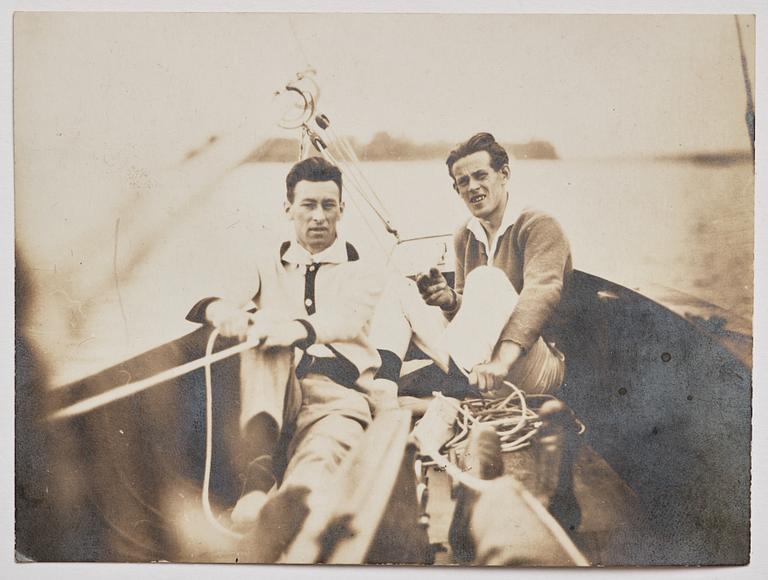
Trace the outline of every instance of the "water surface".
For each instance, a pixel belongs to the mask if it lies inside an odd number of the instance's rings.
[[[273,243],[289,227],[282,208],[287,164],[246,164],[221,172],[206,183],[188,183],[182,170],[170,176],[173,188],[138,171],[122,183],[95,191],[86,189],[61,204],[53,192],[39,191],[31,181],[17,193],[17,236],[21,255],[33,275],[34,300],[27,332],[51,366],[54,384],[71,381],[192,329],[182,318],[198,297],[221,294],[236,285],[247,288],[253,278],[251,252],[260,245]],[[572,245],[575,267],[633,288],[661,284],[699,297],[751,320],[753,283],[753,165],[708,166],[666,161],[521,161],[513,163],[510,193],[517,203],[545,209],[559,219]],[[468,214],[452,188],[442,161],[362,163],[362,169],[404,238],[452,232]],[[348,191],[343,231],[363,251],[386,259],[393,242],[361,200]],[[427,267],[444,256],[451,262],[450,243],[439,239],[400,249],[395,258],[406,269]]]

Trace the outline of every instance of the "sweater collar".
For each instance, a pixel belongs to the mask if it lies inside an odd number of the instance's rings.
[[[494,251],[497,244],[498,239],[502,237],[506,231],[516,223],[520,213],[520,208],[512,202],[512,198],[508,195],[505,209],[500,226],[495,237],[494,244]],[[480,221],[477,217],[473,216],[468,222],[466,227],[485,248],[488,256],[493,256],[496,252],[492,252],[490,246],[487,234]]]

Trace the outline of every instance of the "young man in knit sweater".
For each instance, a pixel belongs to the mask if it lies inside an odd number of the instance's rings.
[[[543,337],[556,312],[573,269],[569,244],[559,224],[548,214],[529,208],[519,211],[508,189],[510,171],[508,154],[489,133],[479,133],[452,151],[446,161],[454,188],[473,216],[454,235],[456,260],[454,289],[450,287],[437,268],[417,278],[417,284],[393,280],[377,312],[373,340],[380,350],[383,363],[382,373],[392,380],[397,380],[402,359],[412,339],[446,372],[455,377],[465,375],[470,385],[482,391],[497,391],[508,380],[527,392],[547,392],[561,386],[564,375],[564,357],[552,344],[548,344]],[[424,303],[435,308],[423,308]]]
[[[395,385],[376,379],[380,359],[368,336],[369,323],[383,285],[381,269],[360,259],[353,246],[339,237],[336,227],[344,211],[341,170],[317,156],[295,164],[286,178],[287,194],[285,210],[294,227],[294,237],[260,255],[255,248],[256,276],[246,294],[228,299],[207,298],[197,303],[186,317],[191,321],[211,323],[224,336],[258,339],[262,344],[241,355],[240,390],[241,407],[239,448],[242,494],[231,514],[232,522],[260,537],[245,555],[246,561],[273,561],[290,540],[312,504],[312,494],[328,484],[329,478],[372,420],[372,408],[397,407]],[[278,494],[267,495],[278,479],[272,464],[279,442],[287,444],[287,463]]]

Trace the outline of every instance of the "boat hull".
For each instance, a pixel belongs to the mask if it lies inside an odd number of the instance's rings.
[[[558,345],[567,357],[567,379],[559,395],[587,426],[587,441],[638,495],[643,514],[637,523],[637,546],[626,551],[626,564],[740,564],[749,560],[749,521],[751,370],[744,360],[698,324],[641,294],[581,272],[576,272],[555,333]],[[178,535],[179,515],[168,508],[179,494],[199,499],[203,477],[205,438],[205,387],[202,369],[71,420],[49,423],[40,418],[79,400],[203,356],[208,330],[201,329],[53,392],[44,391],[40,367],[31,363],[17,378],[17,550],[36,560],[117,561],[186,560]],[[238,497],[230,459],[237,426],[239,369],[235,358],[214,365],[214,422],[212,496],[215,506],[223,510]],[[35,361],[22,339],[19,344],[23,356]],[[23,459],[34,454],[36,469]]]

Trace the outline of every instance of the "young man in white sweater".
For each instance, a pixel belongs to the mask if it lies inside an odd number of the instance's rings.
[[[311,509],[313,492],[323,487],[372,419],[372,407],[397,407],[395,384],[376,379],[381,359],[368,338],[369,323],[383,285],[384,272],[360,259],[353,246],[341,239],[336,228],[344,212],[341,171],[320,157],[312,157],[295,164],[286,178],[285,210],[294,227],[294,236],[277,247],[255,255],[257,276],[247,296],[231,299],[208,298],[197,303],[187,317],[191,321],[211,323],[224,336],[257,339],[261,345],[241,354],[241,450],[247,459],[242,473],[244,492],[231,513],[232,522],[242,528],[261,527],[275,545],[252,556],[255,561],[272,561],[296,530],[285,529],[300,526],[301,513],[290,526],[286,509],[301,504]],[[269,494],[279,476],[272,468],[279,438],[283,442],[288,434],[287,462],[278,493]],[[272,529],[268,518],[277,518],[278,529]]]

